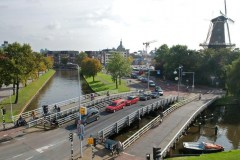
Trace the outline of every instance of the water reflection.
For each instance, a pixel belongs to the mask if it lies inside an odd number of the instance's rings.
[[[181,138],[177,145],[177,149],[173,151],[173,154],[177,154],[181,153],[182,149],[183,149],[182,142],[189,142],[196,141],[200,142],[202,141],[219,144],[223,146],[225,150],[226,151],[234,149],[240,149],[240,115],[239,117],[240,110],[240,106],[238,105],[229,105],[225,106],[211,106],[207,109],[205,110],[203,114],[205,115],[209,115],[213,114],[213,119],[206,121],[206,124],[202,126],[200,132],[198,127],[191,127],[188,133],[188,135]],[[219,127],[218,128],[218,133],[216,136],[214,130],[215,126]]]
[[[34,99],[30,104],[27,110],[31,110],[41,106],[45,104],[51,104],[65,100],[76,97],[79,95],[78,88],[78,75],[77,70],[57,70],[55,74],[52,78],[44,87]],[[82,94],[82,88],[80,85],[81,92]],[[83,80],[81,78],[81,85]]]

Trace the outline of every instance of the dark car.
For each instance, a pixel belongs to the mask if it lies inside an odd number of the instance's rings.
[[[155,92],[158,92],[160,96],[163,96],[163,89],[162,91],[161,87],[157,86],[155,88]]]
[[[83,126],[84,125],[91,123],[98,120],[100,117],[100,113],[98,109],[96,108],[90,108],[87,110],[87,114],[86,115],[82,115],[81,118]],[[75,123],[77,124],[79,119],[80,118],[77,118]]]
[[[148,82],[148,79],[147,78],[143,78],[142,77],[141,82],[146,83]]]
[[[137,103],[139,101],[139,97],[137,96],[135,96],[131,95],[133,96],[128,96],[126,101],[126,105],[131,105]]]
[[[159,92],[152,92],[151,94],[151,98],[155,98],[153,99],[158,98],[160,97],[160,96]]]
[[[145,94],[140,95],[139,100],[144,101],[152,99],[151,98],[151,94],[147,93],[143,93]]]

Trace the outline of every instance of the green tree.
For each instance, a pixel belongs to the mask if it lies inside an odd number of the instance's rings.
[[[81,65],[83,60],[89,56],[84,52],[81,52],[80,54],[76,56],[76,62],[80,67]]]
[[[93,82],[96,80],[94,79],[98,72],[100,72],[102,70],[102,66],[99,60],[86,57],[82,60],[81,65],[82,63],[81,67],[81,70],[82,74],[86,76],[87,77],[93,77]]]
[[[116,89],[118,89],[118,77],[119,79],[125,76],[131,73],[130,61],[129,61],[125,58],[121,55],[123,54],[117,53],[113,53],[113,56],[111,57],[109,62],[106,67],[108,74],[109,72],[112,78],[113,82],[115,82],[116,86]]]

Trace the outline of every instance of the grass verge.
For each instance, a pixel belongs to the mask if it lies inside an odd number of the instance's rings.
[[[85,78],[89,85],[92,89],[93,91],[98,92],[108,90],[116,90],[116,87],[115,82],[113,82],[110,75],[102,73],[98,73],[96,77],[95,76],[95,80],[94,83],[92,77],[88,78]],[[118,91],[121,92],[126,92],[130,91],[129,86],[128,88],[126,80],[121,80],[121,85],[118,85]]]
[[[48,80],[55,74],[55,70],[49,70],[48,72],[39,77],[40,78],[32,82],[27,86],[19,90],[19,96],[18,103],[16,104],[12,104],[12,107],[13,115],[16,115],[20,113],[26,106],[30,101],[37,93],[43,86],[46,82]],[[14,94],[12,97],[11,95],[11,99],[10,101],[10,97],[5,99],[0,103],[0,107],[4,106],[6,109],[5,121],[7,122],[11,122],[11,101],[14,102],[16,97]],[[0,123],[2,120],[3,119],[0,119]]]
[[[233,150],[229,151],[223,152],[208,154],[203,154],[199,156],[194,156],[184,157],[168,158],[168,160],[239,160],[240,158],[240,150]]]

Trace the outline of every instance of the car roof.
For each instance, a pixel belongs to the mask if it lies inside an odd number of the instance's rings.
[[[118,103],[122,101],[126,101],[123,99],[116,99],[118,100],[114,100],[113,102]]]

